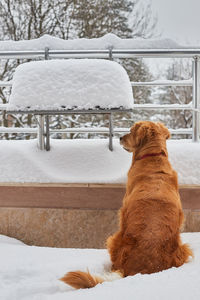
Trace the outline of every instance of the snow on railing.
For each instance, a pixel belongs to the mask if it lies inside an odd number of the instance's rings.
[[[120,38],[114,34],[109,33],[99,38],[95,38],[89,39],[85,38],[81,38],[70,40],[66,40],[48,35],[48,33],[36,39],[15,41],[7,40],[0,42],[0,51],[3,51],[7,53],[13,51],[41,51],[48,47],[50,50],[59,51],[64,51],[62,50],[73,51],[96,50],[105,50],[110,48],[115,49],[132,49],[136,50],[140,49],[144,50],[155,49],[168,49],[166,50],[175,49],[188,49],[187,46],[180,45],[176,42],[171,39],[154,39],[132,38]]]
[[[101,38],[97,39],[84,39],[70,40],[66,41],[46,35],[38,39],[29,41],[20,41],[16,42],[12,41],[4,41],[0,42],[0,59],[19,59],[23,58],[28,59],[33,59],[72,58],[105,58],[109,59],[120,58],[135,58],[133,57],[150,58],[176,58],[188,57],[193,59],[193,75],[192,79],[179,81],[159,80],[148,82],[131,82],[133,88],[136,86],[193,86],[193,99],[192,103],[186,105],[174,104],[169,105],[151,104],[134,104],[133,110],[189,110],[193,112],[193,125],[192,129],[185,129],[171,130],[172,134],[192,134],[194,142],[199,140],[199,122],[200,90],[200,64],[199,60],[200,54],[200,48],[194,47],[190,47],[190,48],[178,45],[176,42],[169,40],[153,40],[131,39],[121,39],[111,33]],[[0,87],[11,87],[12,82],[4,82],[0,81]],[[0,105],[0,110],[6,110],[6,105]],[[89,132],[84,129],[78,128],[79,132]],[[100,128],[90,129],[93,131],[99,132]],[[120,132],[120,129],[114,128],[113,132]],[[26,132],[27,128],[21,128],[23,132]],[[55,132],[55,130],[51,130],[51,132]],[[6,130],[5,128],[1,130]]]

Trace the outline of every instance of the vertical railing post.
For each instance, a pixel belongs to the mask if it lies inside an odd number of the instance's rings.
[[[46,132],[45,130],[46,136],[46,146],[45,144],[46,151],[50,151],[50,136],[49,121],[49,115],[46,115],[45,117],[46,121],[45,119],[46,123],[45,121],[46,127]]]
[[[111,47],[113,46],[109,47],[109,60],[111,60],[112,62],[113,58],[113,51],[112,53],[113,47]]]
[[[44,56],[45,60],[49,60],[49,48],[47,47],[45,47],[45,51]]]
[[[113,151],[113,117],[112,113],[109,113],[109,150],[112,151]],[[111,47],[113,46],[109,47],[109,60],[113,61],[113,51],[112,53],[113,47]]]
[[[40,150],[44,150],[45,148],[45,141],[44,126],[44,115],[39,115],[38,118],[38,146]]]
[[[49,117],[50,116],[46,115],[45,119],[44,119],[46,123],[45,129],[46,127],[46,129],[44,133],[44,146],[47,152],[48,151],[50,150],[50,136],[49,121]],[[49,48],[47,47],[45,47],[45,60],[49,60]]]
[[[113,151],[113,118],[112,113],[109,113],[109,150],[112,151]]]
[[[198,142],[199,140],[199,114],[197,111],[198,107],[199,109],[200,99],[200,63],[198,55],[193,58],[193,101],[192,105],[194,110],[193,111],[193,131],[192,138],[193,142]]]

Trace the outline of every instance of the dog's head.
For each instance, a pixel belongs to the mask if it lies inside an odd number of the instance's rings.
[[[136,148],[144,146],[147,143],[151,141],[155,141],[156,139],[165,140],[169,138],[170,137],[170,133],[168,129],[161,123],[157,122],[143,121],[141,121],[136,123],[131,127],[130,132],[131,133],[127,134],[120,138],[120,143],[126,151],[133,152],[137,149]]]

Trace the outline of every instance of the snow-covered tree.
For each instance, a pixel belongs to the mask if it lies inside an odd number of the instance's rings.
[[[192,87],[179,87],[173,86],[171,87],[167,87],[163,88],[164,92],[160,100],[167,104],[189,104],[192,100]],[[191,60],[186,59],[182,60],[174,59],[172,63],[169,67],[167,71],[167,80],[184,80],[192,78],[192,71]],[[181,111],[172,111],[170,114],[171,118],[170,123],[171,128],[188,128],[192,127],[192,115],[191,111],[185,110]]]
[[[146,38],[151,37],[156,24],[156,20],[152,15],[149,1],[146,6],[141,7],[142,3],[141,0],[93,0],[89,1],[83,0],[20,0],[1,0],[0,5],[0,22],[2,26],[0,30],[0,40],[8,39],[17,40],[37,38],[44,34],[48,34],[66,39],[81,37],[91,38],[98,37],[110,32],[117,34],[120,37],[142,37]],[[92,125],[102,126],[108,123],[106,116],[79,116],[78,121],[76,116],[58,118],[52,118],[53,127],[78,126],[78,123],[86,123]],[[142,60],[136,59],[130,60],[122,60],[120,61],[128,71],[131,80],[136,81],[149,80],[151,77],[149,70]],[[9,60],[1,64],[0,71],[0,80],[11,79],[14,70],[18,64],[23,61],[18,60]],[[20,126],[24,124],[30,125],[35,122],[33,118],[29,116],[16,116],[13,120],[15,126]],[[135,88],[134,93],[134,99],[138,102],[148,98],[150,94],[149,90],[145,89],[144,90]],[[6,99],[5,88],[0,93],[1,100],[5,103]],[[7,120],[3,117],[3,125],[7,126]],[[120,115],[117,121],[121,122],[122,118]],[[11,136],[15,139],[15,134]]]
[[[155,87],[152,93],[152,99],[154,99],[154,103],[163,104],[189,104],[192,100],[192,86],[166,86],[162,87]],[[184,128],[192,128],[192,112],[189,110],[175,110],[165,111],[161,110],[156,112],[153,116],[150,116],[150,120],[155,121],[161,121],[165,123],[168,127],[173,129]],[[191,79],[192,75],[192,63],[190,59],[173,59],[169,65],[164,75],[167,80],[186,80]],[[185,135],[181,135],[182,138],[187,138],[191,136]],[[154,92],[156,97],[153,97]]]

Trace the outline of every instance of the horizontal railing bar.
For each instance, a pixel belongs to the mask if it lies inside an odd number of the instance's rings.
[[[13,50],[8,51],[4,50],[3,52],[1,49],[0,54],[0,59],[13,59],[34,58],[44,58],[45,52],[45,50]]]
[[[166,80],[161,81],[157,80],[159,81],[142,82],[131,82],[131,85],[134,86],[187,86],[185,87],[189,86],[193,86],[193,84],[192,80],[186,80],[174,81]]]
[[[188,49],[190,48],[184,49],[185,48],[181,49],[130,49],[113,49],[112,52],[113,58],[133,57],[148,58],[180,58],[178,57],[183,58],[183,57],[187,58],[196,56],[200,55],[200,49]]]
[[[82,127],[78,128],[79,127],[75,128],[55,129],[50,129],[50,132],[51,134],[56,133],[96,133],[109,134],[109,128],[105,127],[98,127],[100,128],[95,127],[91,128]],[[0,133],[37,133],[38,128],[30,128],[6,127],[0,127]],[[169,129],[172,134],[192,134],[192,129]],[[123,133],[123,134],[131,132],[129,128],[114,128],[113,131],[115,133]]]
[[[0,81],[0,87],[11,87],[12,85],[12,81]]]
[[[136,110],[140,109],[141,110],[189,110],[193,111],[193,107],[187,104],[183,105],[175,104],[167,105],[169,104],[163,104],[157,105],[159,104],[134,104],[134,108],[133,111]]]
[[[57,129],[50,129],[50,132],[53,133],[109,133],[109,128],[105,127],[101,127],[97,128],[98,127],[94,128],[81,127],[79,128],[73,128]],[[119,128],[114,132],[129,132],[129,129],[127,128],[125,128],[125,131],[120,131],[122,130]],[[123,128],[121,129],[123,130]]]
[[[114,58],[143,57],[156,58],[165,57],[163,58],[169,57],[167,58],[174,57],[192,57],[200,55],[200,49],[189,48],[183,49],[185,48],[181,49],[112,49],[112,54]],[[100,50],[96,49],[85,49],[80,50],[48,50],[49,58],[56,58],[61,57],[59,58],[81,57],[99,57],[101,58],[108,57],[110,53],[110,49],[104,49]],[[44,58],[45,54],[45,50],[16,50],[12,51],[0,50],[0,58],[10,59],[11,58],[15,59],[26,58]]]
[[[142,82],[131,82],[131,85],[134,86],[192,86],[193,84],[192,79],[191,81],[189,80],[171,81],[169,80],[163,81],[161,81],[157,80],[159,81]],[[12,81],[0,81],[0,87],[11,87],[12,85]]]
[[[0,127],[0,133],[37,133],[38,129],[37,128],[33,128],[19,127]]]
[[[188,135],[192,134],[193,130],[192,132],[192,129],[169,129],[170,133],[173,134],[180,134],[183,135],[181,134],[185,135],[184,134]]]
[[[7,104],[0,104],[0,114],[2,110],[2,113],[4,111],[5,112],[7,108]]]
[[[83,127],[81,128],[75,128],[57,129],[52,129],[51,128],[50,133],[100,133],[104,134],[109,133],[109,128],[104,127],[96,128],[87,128]],[[169,129],[172,134],[192,134],[192,129]],[[114,128],[113,131],[113,133],[129,133],[131,129],[127,128]]]

